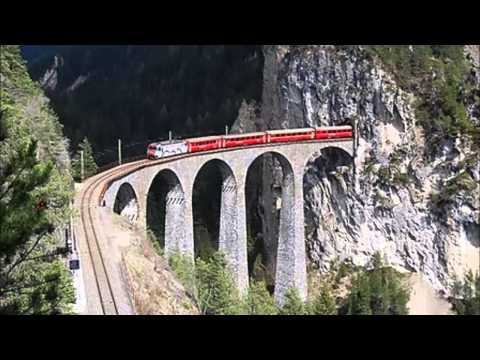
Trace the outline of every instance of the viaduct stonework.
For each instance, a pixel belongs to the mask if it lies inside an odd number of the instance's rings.
[[[197,153],[181,159],[172,159],[140,169],[114,181],[104,194],[103,205],[127,216],[138,225],[147,229],[147,198],[153,182],[157,176],[162,176],[168,185],[165,214],[165,255],[179,252],[193,259],[194,255],[193,193],[196,176],[205,165],[213,161],[219,165],[223,180],[221,199],[220,222],[218,249],[224,253],[233,272],[235,281],[240,291],[244,292],[248,287],[246,201],[245,191],[247,172],[254,161],[266,154],[271,154],[278,159],[282,167],[283,176],[276,272],[275,277],[275,298],[277,302],[282,303],[286,292],[291,288],[297,288],[301,297],[306,300],[307,293],[306,254],[305,245],[303,180],[307,163],[321,156],[322,148],[337,148],[348,153],[353,159],[353,141],[349,140],[317,141],[299,143],[271,144],[239,149],[226,149],[217,152]]]

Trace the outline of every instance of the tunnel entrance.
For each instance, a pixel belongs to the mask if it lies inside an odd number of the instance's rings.
[[[147,228],[154,237],[162,249],[168,252],[178,251],[185,233],[184,227],[185,213],[185,197],[183,189],[177,176],[173,171],[166,169],[159,172],[155,177],[150,187],[147,197]]]
[[[138,201],[134,190],[132,186],[127,183],[123,183],[120,187],[117,193],[115,200],[113,209],[115,213],[116,213],[127,218],[131,223],[135,223],[138,217]]]
[[[233,173],[228,165],[222,161],[214,159],[204,164],[196,176],[193,187],[193,210],[194,232],[194,250],[195,258],[207,259],[215,252],[220,250],[228,256],[231,255],[231,246],[236,240],[236,196],[237,194],[236,183]]]
[[[280,226],[286,226],[288,221],[288,210],[283,210],[282,204],[288,204],[287,197],[293,197],[293,170],[287,159],[276,153],[266,153],[257,158],[250,166],[247,172],[246,185],[247,254],[249,277],[255,280],[265,282],[270,293],[273,294],[275,289],[277,259],[280,230]]]

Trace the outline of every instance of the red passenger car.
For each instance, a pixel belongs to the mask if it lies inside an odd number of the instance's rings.
[[[316,140],[339,139],[353,138],[353,130],[351,126],[337,126],[335,127],[305,128],[301,129],[292,129],[274,130],[263,132],[221,136],[213,136],[188,139],[182,141],[163,143],[153,143],[148,146],[147,155],[148,159],[156,159],[183,153],[191,153],[200,152],[225,148],[230,148],[259,145],[263,144],[274,143],[300,142]]]
[[[240,147],[243,146],[252,145],[265,144],[267,136],[265,132],[256,132],[258,133],[253,133],[233,135],[222,136],[222,148]]]
[[[287,142],[306,141],[315,139],[315,128],[305,128],[303,129],[297,129],[275,130],[266,132],[267,136],[267,142],[270,143],[283,142]]]
[[[353,135],[352,127],[350,126],[340,126],[336,127],[326,127],[316,128],[315,131],[315,139],[320,140],[324,139],[341,138],[351,138]]]
[[[189,153],[213,150],[221,148],[222,138],[219,136],[213,136],[209,137],[203,137],[184,140],[187,144]]]

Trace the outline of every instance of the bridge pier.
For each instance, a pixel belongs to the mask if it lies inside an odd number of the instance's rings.
[[[194,232],[193,209],[193,201],[191,200],[193,197],[191,189],[185,192],[185,199],[189,199],[185,201],[183,211],[184,211],[183,226],[184,226],[182,235],[178,242],[177,251],[184,256],[188,258],[193,262],[195,258],[194,253]]]
[[[245,208],[245,194],[243,182],[238,187],[233,174],[225,179],[222,188],[222,193],[220,222],[219,249],[225,256],[228,263],[230,265],[234,280],[241,294],[244,294],[248,288],[247,242]]]
[[[282,203],[280,217],[280,223],[275,282],[275,291],[274,296],[277,303],[282,304],[284,303],[286,293],[292,288],[296,288],[302,301],[307,299],[307,285],[304,222],[303,197],[303,172],[296,171],[283,167],[285,171],[282,188]]]
[[[178,184],[168,192],[166,198],[165,221],[165,253],[167,257],[176,252],[180,252],[183,253],[186,247],[185,239],[186,229],[186,210],[185,212],[186,204],[185,196],[181,188],[180,184]]]

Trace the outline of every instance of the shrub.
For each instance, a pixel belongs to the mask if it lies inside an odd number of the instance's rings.
[[[150,242],[152,245],[157,255],[162,256],[164,255],[164,250],[162,247],[158,238],[155,234],[153,230],[149,229],[147,229],[147,237]]]
[[[463,99],[474,93],[475,85],[467,81],[468,68],[461,45],[416,45],[412,46],[398,45],[371,45],[364,48],[369,56],[376,56],[381,60],[387,70],[392,73],[397,83],[407,91],[411,91],[418,97],[415,107],[416,116],[429,138],[426,150],[431,154],[440,144],[443,139],[456,137],[462,134],[472,137],[476,146],[480,146],[480,128],[475,126],[468,117]]]
[[[216,252],[209,260],[205,261],[201,259],[197,261],[195,274],[199,305],[202,313],[210,315],[218,315],[241,314],[242,308],[238,293],[232,277],[227,265],[225,258],[221,252]]]
[[[298,290],[294,288],[288,290],[285,296],[284,303],[281,307],[279,313],[281,315],[308,315],[308,306],[303,302],[298,293]]]
[[[81,153],[83,150],[84,168],[84,179],[88,178],[96,174],[98,170],[98,167],[93,156],[93,151],[91,146],[87,138],[85,137],[78,147],[77,153],[72,161],[72,168],[73,176],[76,181],[81,181]]]
[[[453,284],[452,289],[452,296],[450,300],[454,311],[459,315],[480,315],[480,272],[475,277],[471,270],[465,276],[463,282],[456,279]]]
[[[251,278],[248,294],[245,300],[245,312],[250,315],[277,315],[279,310],[273,298],[268,291],[265,282],[261,281],[256,281]]]
[[[195,269],[193,261],[185,256],[181,255],[177,253],[173,253],[169,258],[169,264],[173,271],[177,276],[184,286],[187,292],[197,300],[197,296],[195,282]]]
[[[430,201],[433,206],[438,208],[452,202],[454,198],[459,192],[464,191],[472,191],[476,189],[477,185],[470,175],[466,171],[462,171],[456,176],[446,182],[442,187],[440,191],[436,194],[431,194]]]
[[[397,172],[394,174],[393,181],[396,184],[400,184],[404,186],[407,186],[409,182],[409,177],[407,173]]]
[[[347,313],[351,315],[403,315],[408,314],[407,304],[410,296],[408,289],[404,288],[401,281],[402,275],[392,268],[384,266],[381,256],[377,252],[372,261],[372,269],[358,274],[353,280],[352,285],[347,301]]]
[[[319,293],[312,303],[307,305],[309,309],[308,313],[312,315],[336,315],[337,313],[336,303],[334,298],[332,295],[332,291],[331,287],[324,283],[321,288]]]

